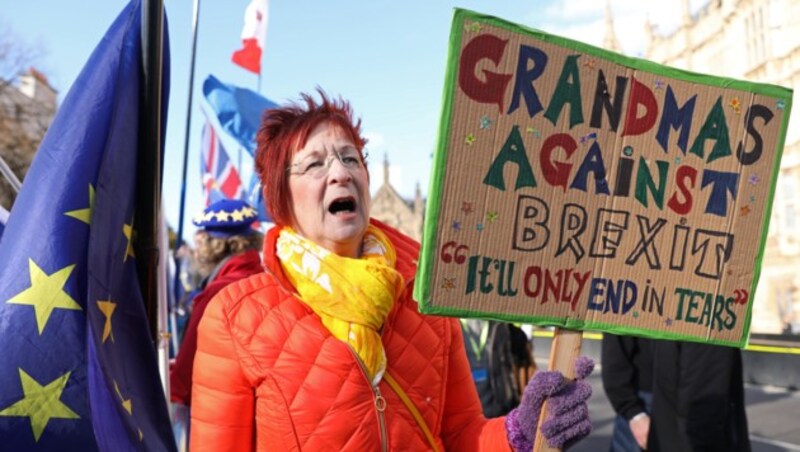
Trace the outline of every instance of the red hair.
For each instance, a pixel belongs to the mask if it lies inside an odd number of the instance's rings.
[[[261,182],[266,206],[274,223],[280,226],[292,224],[294,219],[289,186],[289,175],[286,170],[295,152],[304,147],[310,134],[316,126],[324,122],[329,122],[337,126],[347,134],[363,157],[363,149],[367,141],[361,134],[361,119],[354,119],[352,109],[349,103],[341,98],[331,100],[322,89],[316,88],[321,98],[318,104],[310,94],[301,93],[302,102],[293,102],[278,108],[266,110],[261,121],[261,126],[256,138],[257,144],[255,160],[255,167]]]

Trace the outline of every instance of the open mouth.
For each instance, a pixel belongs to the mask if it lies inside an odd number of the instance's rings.
[[[355,198],[351,197],[344,197],[342,198],[338,198],[334,200],[331,203],[328,208],[329,213],[334,215],[341,214],[354,213],[356,210],[356,203]]]

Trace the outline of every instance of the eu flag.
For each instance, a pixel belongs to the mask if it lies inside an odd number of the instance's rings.
[[[141,6],[139,0],[133,0],[120,14],[96,48],[60,108],[37,153],[12,212],[0,246],[0,362],[0,443],[3,450],[114,451],[126,450],[175,451],[163,390],[160,384],[155,350],[149,335],[143,301],[137,278],[133,227],[142,64],[141,45]],[[164,99],[168,99],[168,52],[164,50]]]

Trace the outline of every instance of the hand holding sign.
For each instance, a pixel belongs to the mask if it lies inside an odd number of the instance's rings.
[[[543,406],[547,399],[549,405],[549,409],[541,426],[541,432],[548,444],[553,447],[562,448],[587,436],[591,430],[587,402],[592,393],[592,387],[584,380],[594,369],[594,363],[589,357],[582,357],[575,361],[575,381],[568,381],[559,371],[541,371],[536,373],[526,387],[520,405],[509,414],[506,420],[506,427],[511,445],[517,450],[532,450]]]

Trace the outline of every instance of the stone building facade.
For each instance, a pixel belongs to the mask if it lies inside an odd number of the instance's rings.
[[[57,104],[57,93],[49,84],[45,76],[37,70],[31,68],[28,72],[20,76],[18,82],[0,80],[0,156],[19,180],[23,179],[31,163],[38,146],[54,116]],[[9,210],[16,196],[14,191],[4,176],[0,175],[0,205]]]
[[[418,241],[421,241],[424,211],[424,202],[422,198],[419,182],[416,187],[414,199],[409,201],[403,198],[389,182],[389,166],[388,157],[384,157],[383,166],[383,183],[372,198],[371,216],[397,229]]]
[[[646,23],[647,44],[644,58],[667,65],[697,72],[788,87],[800,92],[800,0],[710,0],[700,10],[693,14],[690,9],[689,0],[681,0],[677,6],[681,8],[682,19],[677,29],[666,35],[658,35],[653,24]],[[787,333],[800,334],[800,106],[795,105],[792,112],[775,195],[762,270],[755,297],[751,329],[752,333]]]

